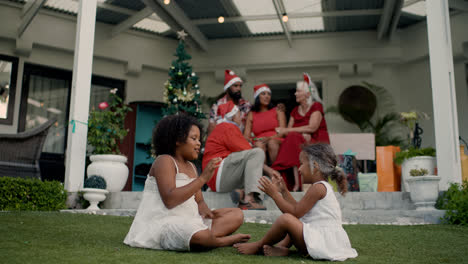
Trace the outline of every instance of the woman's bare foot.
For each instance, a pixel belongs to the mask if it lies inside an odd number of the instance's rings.
[[[285,247],[274,246],[264,245],[263,247],[263,251],[265,256],[288,256],[289,254],[289,249]]]
[[[237,249],[239,253],[248,255],[252,255],[256,254],[260,251],[261,247],[261,244],[258,242],[251,242],[253,243],[234,244],[234,246],[233,247]]]

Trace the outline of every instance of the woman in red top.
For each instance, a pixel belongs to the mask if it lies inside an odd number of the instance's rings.
[[[254,97],[255,103],[247,117],[246,126],[244,130],[244,137],[248,140],[253,141],[254,145],[264,150],[271,163],[275,161],[277,157],[280,145],[283,139],[277,135],[277,133],[275,129],[279,127],[284,128],[286,127],[286,117],[284,112],[274,107],[271,101],[271,89],[265,84],[261,84],[254,87]],[[267,159],[265,159],[265,163],[267,163]]]
[[[305,143],[314,143],[319,142],[330,143],[329,137],[322,104],[317,89],[311,80],[308,74],[304,73],[304,82],[298,82],[295,94],[296,100],[299,105],[292,110],[287,128],[278,127],[276,130],[279,136],[285,136],[285,140],[282,143],[276,160],[271,167],[276,170],[281,171],[289,190],[300,191],[302,182],[299,176],[298,168],[300,164],[299,159],[299,154],[301,150],[300,146]],[[294,180],[287,178],[285,171],[291,168],[293,169],[294,176]]]

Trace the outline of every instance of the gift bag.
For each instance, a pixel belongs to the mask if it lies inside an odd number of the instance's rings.
[[[359,172],[358,174],[358,178],[360,190],[362,192],[377,192],[377,181],[378,183],[377,177],[377,173],[363,173]]]
[[[350,155],[344,154],[342,155],[338,155],[338,166],[342,168],[345,175],[347,179],[348,185],[348,191],[351,192],[359,192],[359,183],[357,177],[357,172],[358,172],[356,159],[354,155]]]
[[[377,172],[378,178],[377,190],[380,192],[393,192],[401,190],[401,167],[396,165],[393,161],[396,153],[400,151],[400,147],[396,146],[382,146],[380,147],[376,147]]]

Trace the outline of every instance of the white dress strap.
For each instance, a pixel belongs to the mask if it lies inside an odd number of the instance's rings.
[[[195,166],[192,162],[188,162],[192,165],[193,170],[194,168],[195,176],[198,176],[198,172]]]
[[[170,156],[173,161],[175,165],[176,169],[176,172],[178,175],[179,171],[177,164],[175,160],[172,156],[169,155],[168,154],[169,158]]]
[[[170,157],[173,161],[175,165],[176,169],[176,174],[180,173],[179,172],[179,170],[177,164],[175,160],[171,155],[165,154],[163,155],[165,156],[166,155]],[[157,159],[162,156],[164,156],[162,155],[158,156],[155,158]]]

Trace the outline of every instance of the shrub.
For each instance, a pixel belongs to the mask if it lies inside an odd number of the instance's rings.
[[[430,156],[435,157],[436,152],[434,148],[422,148],[418,149],[413,147],[410,148],[396,153],[395,159],[394,160],[395,164],[400,165],[407,159],[419,156]]]
[[[410,171],[410,175],[413,176],[424,176],[429,174],[429,171],[426,169],[422,168],[420,169],[411,169]]]
[[[93,175],[84,180],[84,188],[89,188],[106,189],[107,187],[107,185],[105,179],[102,177],[97,175]]]
[[[452,183],[446,192],[438,198],[436,206],[439,209],[447,210],[443,218],[446,223],[458,225],[468,226],[468,181],[464,180],[461,186],[457,183]]]
[[[110,103],[104,102],[100,102],[98,110],[94,109],[90,111],[88,122],[88,134],[87,138],[88,142],[93,148],[92,154],[120,154],[119,146],[117,145],[127,136],[128,131],[124,126],[124,121],[128,112],[133,110],[126,104],[124,104],[122,99],[117,94],[117,88],[115,88],[110,91]]]
[[[57,181],[43,181],[36,179],[28,179],[5,177],[0,177],[0,210],[5,210],[9,211],[18,210],[45,211],[54,211],[66,208],[66,203],[67,195],[66,191],[61,183]]]

